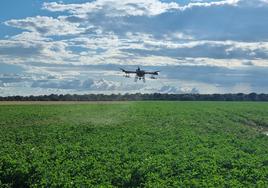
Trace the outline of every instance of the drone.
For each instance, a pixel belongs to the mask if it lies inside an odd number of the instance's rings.
[[[137,80],[143,80],[144,83],[145,81],[145,75],[148,74],[152,76],[149,78],[154,79],[158,79],[154,76],[159,75],[157,74],[161,71],[149,71],[141,70],[139,66],[135,71],[129,71],[122,68],[119,69],[123,70],[121,71],[125,73],[125,77],[128,78],[130,78],[130,74],[135,74],[135,78],[134,81],[137,82]]]

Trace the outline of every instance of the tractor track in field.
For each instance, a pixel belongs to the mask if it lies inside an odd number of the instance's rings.
[[[256,131],[260,132],[260,133],[268,136],[268,123],[263,121],[259,121],[251,119],[250,119],[246,116],[238,113],[234,113],[235,117],[236,116],[235,120],[233,117],[229,117],[230,120],[234,121],[238,121],[244,125],[256,130]],[[221,110],[222,112],[227,113],[227,111],[223,110]]]

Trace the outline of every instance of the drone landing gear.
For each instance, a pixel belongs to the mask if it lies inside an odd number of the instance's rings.
[[[142,77],[135,76],[135,77],[134,81],[137,82],[139,80],[143,80],[144,84],[145,82],[145,77],[144,76]]]

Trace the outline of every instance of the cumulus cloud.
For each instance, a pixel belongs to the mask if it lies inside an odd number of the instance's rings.
[[[112,32],[95,34],[93,37],[80,36],[65,40],[54,41],[35,32],[24,32],[5,40],[0,40],[0,57],[2,54],[2,59],[9,62],[26,64],[30,62],[53,64],[64,64],[87,65],[93,64],[148,65],[179,65],[183,64],[192,65],[197,65],[232,66],[244,65],[242,60],[247,59],[253,61],[255,65],[267,66],[268,50],[268,42],[250,42],[226,41],[213,41],[205,40],[185,39],[190,36],[185,36],[179,33],[179,37],[184,37],[184,39],[175,40],[164,36],[157,38],[151,35],[144,33],[132,33],[128,32],[125,36],[118,36]]]
[[[27,76],[28,75],[12,74],[0,74],[0,83],[1,81],[2,85],[12,83],[16,83],[20,82],[31,81],[31,77]]]
[[[251,61],[249,60],[244,60],[243,63],[243,65],[252,66],[255,64]]]
[[[97,80],[90,79],[82,80],[74,79],[69,80],[65,79],[64,80],[60,80],[56,79],[58,80],[37,80],[32,83],[31,87],[35,88],[39,87],[39,88],[66,89],[72,90],[95,91],[113,91],[122,89],[120,83],[103,79]]]
[[[78,15],[85,15],[89,13],[103,12],[107,16],[111,17],[118,16],[126,16],[128,15],[135,16],[150,15],[148,16],[157,15],[163,13],[168,10],[172,9],[176,9],[180,6],[178,4],[173,2],[169,3],[164,3],[160,1],[156,0],[145,1],[139,0],[128,0],[124,1],[108,0],[96,0],[96,1],[79,4],[65,4],[54,2],[48,3],[44,3],[43,8],[52,11],[67,11],[73,14]]]
[[[80,28],[78,23],[71,23],[59,18],[55,18],[44,16],[38,16],[34,17],[30,17],[23,19],[15,19],[9,20],[5,22],[6,25],[26,30],[42,34],[46,36],[57,35],[72,35],[81,33],[85,30],[81,28]]]
[[[79,15],[81,17],[86,17],[87,14],[100,12],[109,17],[132,16],[153,16],[158,15],[164,13],[168,11],[176,10],[183,11],[195,7],[208,7],[213,6],[232,5],[236,5],[240,0],[228,0],[205,2],[191,2],[186,5],[181,5],[175,2],[162,2],[158,0],[151,0],[147,1],[139,0],[127,0],[123,1],[111,0],[97,0],[95,1],[78,4],[66,4],[54,2],[44,3],[43,8],[50,11],[66,11],[75,15]]]
[[[5,87],[5,82],[4,84],[1,80],[0,82],[0,87]]]
[[[102,79],[101,80],[93,81],[93,84],[91,84],[90,88],[94,90],[115,90],[119,88],[120,86],[120,84],[116,82],[109,81]]]
[[[0,62],[24,67],[26,72],[33,76],[27,80],[22,76],[11,75],[12,79],[7,77],[0,79],[0,87],[9,86],[7,93],[12,92],[11,88],[17,83],[17,87],[25,84],[29,90],[49,92],[62,92],[72,90],[76,92],[102,91],[109,92],[125,91],[138,92],[156,92],[171,93],[220,92],[245,90],[260,91],[267,90],[263,83],[267,82],[268,50],[266,19],[267,15],[267,0],[207,0],[203,1],[195,0],[190,1],[130,0],[123,1],[111,0],[96,0],[84,3],[44,2],[42,15],[49,14],[49,16],[38,16],[4,21],[5,25],[13,27],[18,34],[0,39]],[[129,66],[135,69],[137,65],[146,66],[145,69],[162,70],[160,77],[167,83],[163,85],[159,82],[148,81],[144,84],[127,81],[125,85],[119,77],[118,66]],[[183,80],[184,85],[177,84]],[[105,67],[100,71],[99,66]],[[50,75],[43,77],[39,74]],[[88,79],[89,74],[93,79]]]
[[[81,82],[78,80],[64,81],[66,80],[62,81],[60,80],[56,81],[42,80],[36,80],[38,81],[34,81],[32,85],[31,86],[31,87],[36,88],[36,87],[43,88],[65,89],[78,89],[80,86]]]
[[[192,2],[187,5],[180,7],[180,10],[184,10],[189,9],[195,7],[206,7],[217,6],[230,5],[235,6],[242,0],[224,0],[222,1],[218,1],[202,2]]]
[[[147,79],[146,83],[140,82],[136,83],[131,79],[126,79],[117,71],[118,74],[104,74],[109,70],[113,72],[116,68],[112,65],[84,66],[80,67],[63,65],[55,69],[55,68],[49,66],[46,68],[48,72],[47,73],[39,74],[38,69],[26,75],[22,74],[8,74],[2,75],[0,81],[3,95],[7,95],[13,92],[13,94],[20,94],[20,92],[33,94],[66,93],[76,93],[80,94],[89,93],[150,93],[154,92],[167,93],[219,93],[244,91],[251,89],[248,91],[262,92],[268,89],[267,86],[267,67],[259,68],[252,66],[249,69],[248,65],[242,69],[232,69],[220,67],[204,66],[178,66],[142,67],[147,70],[161,70],[161,74],[159,76],[159,80],[153,80]],[[134,69],[135,67],[130,66],[129,69]],[[43,66],[40,72],[44,70]],[[89,74],[92,78],[88,78]],[[100,75],[101,71],[104,73]]]
[[[177,59],[180,58],[203,58],[226,59],[264,59],[268,58],[268,42],[243,42],[227,40],[225,41],[201,40],[193,40],[195,39],[187,40],[179,40],[169,39],[165,37],[161,39],[162,38],[155,38],[150,35],[143,35],[141,34],[135,38],[130,35],[129,40],[136,45],[128,45],[128,47],[120,46],[119,48],[120,50],[140,57],[144,56],[148,57],[153,56],[164,56]],[[160,58],[158,60],[162,61]],[[169,60],[168,62],[173,62]]]
[[[83,15],[93,14],[98,16],[98,12],[105,12],[108,14],[119,13],[125,16],[157,16],[171,10],[187,10],[196,7],[206,7],[228,5],[237,5],[238,0],[211,1],[195,1],[184,5],[174,2],[163,2],[156,0],[148,1],[132,0],[124,1],[100,0],[90,2],[77,4],[68,4],[53,2],[43,4],[43,8],[50,11],[67,11],[72,15],[82,18],[76,22],[68,21],[68,16],[59,16],[55,18],[43,16],[30,17],[23,19],[5,21],[7,25],[29,30],[8,39],[0,41],[0,53],[5,61],[19,63],[32,62],[37,60],[41,63],[62,64],[74,64],[78,65],[85,64],[131,64],[154,65],[169,65],[183,64],[190,64],[196,62],[206,65],[219,62],[218,66],[229,66],[227,60],[233,62],[242,59],[257,60],[255,59],[263,60],[268,58],[268,47],[267,42],[245,42],[230,40],[199,40],[195,36],[188,33],[178,32],[177,28],[171,28],[167,27],[158,21],[152,19],[152,23],[160,24],[161,28],[168,28],[165,32],[160,31],[156,28],[158,35],[156,38],[155,33],[137,32],[130,31],[132,27],[137,26],[133,20],[126,23],[122,22],[123,26],[124,34],[115,32],[112,26],[118,23],[113,23],[110,28],[103,28],[102,21],[106,24],[109,18],[99,18],[97,22],[89,23],[87,19],[82,19]],[[66,39],[61,39],[56,40],[49,37],[54,36],[73,35]],[[142,25],[134,28],[148,28]],[[151,24],[147,27],[154,29]],[[108,16],[120,16],[116,14]],[[177,14],[171,14],[172,18]],[[192,62],[191,58],[197,58]],[[205,62],[206,58],[210,62]],[[264,60],[261,65],[265,64]],[[129,30],[127,26],[131,26]],[[119,19],[118,22],[123,21]],[[199,61],[201,57],[203,60]]]
[[[67,49],[68,45],[68,42],[60,40],[61,41],[55,41],[49,38],[43,37],[35,32],[24,32],[22,33],[4,40],[0,40],[0,57],[2,61],[12,64],[28,64],[29,62],[44,63],[62,64],[66,60],[70,61],[79,55],[73,53]]]
[[[196,88],[179,87],[178,87],[167,85],[163,86],[157,91],[161,93],[177,94],[184,94],[186,93],[195,94],[199,93],[198,89]]]

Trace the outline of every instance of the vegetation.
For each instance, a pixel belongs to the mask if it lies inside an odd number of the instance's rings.
[[[51,105],[0,105],[0,187],[88,187],[92,186],[115,187],[248,187],[254,186],[261,187],[268,187],[268,137],[262,132],[268,129],[268,103],[208,102],[125,102],[120,103],[65,104]]]
[[[180,101],[268,101],[268,94],[258,94],[254,93],[246,94],[241,93],[235,94],[163,94],[159,93],[147,94],[135,93],[137,94],[123,94],[125,95],[117,94],[113,94],[109,95],[99,94],[72,95],[68,94],[64,95],[56,95],[56,94],[37,96],[16,96],[0,97],[0,101],[131,101],[153,100]]]

